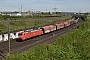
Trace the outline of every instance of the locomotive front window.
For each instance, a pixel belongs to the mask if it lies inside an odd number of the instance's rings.
[[[22,33],[19,33],[18,36],[22,36]]]

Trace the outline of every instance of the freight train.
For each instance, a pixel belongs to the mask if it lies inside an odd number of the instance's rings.
[[[33,37],[45,34],[58,30],[69,26],[73,24],[78,23],[79,18],[75,19],[76,18],[72,18],[72,19],[60,21],[56,22],[52,25],[49,25],[37,28],[38,29],[30,29],[23,32],[19,32],[18,35],[18,39],[17,37],[16,41],[23,41]]]

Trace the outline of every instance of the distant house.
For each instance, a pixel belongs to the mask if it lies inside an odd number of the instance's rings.
[[[1,12],[2,15],[6,15],[15,16],[21,16],[21,13],[17,12]]]
[[[23,14],[17,13],[16,16],[21,16]]]
[[[22,16],[32,16],[33,15],[33,11],[32,13],[30,10],[26,12],[22,12]]]
[[[16,12],[1,12],[2,15],[6,15],[15,16],[26,16],[30,15],[30,16],[34,13],[29,11],[27,12],[18,12],[14,11]]]

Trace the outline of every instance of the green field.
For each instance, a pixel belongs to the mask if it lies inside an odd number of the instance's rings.
[[[15,53],[17,54],[11,54],[11,56],[6,58],[6,60],[90,60],[90,19],[86,19],[88,20],[84,22],[79,26],[80,27],[76,29],[76,30],[64,35],[60,38],[58,38],[55,42],[51,44],[45,45],[41,46],[43,45],[39,45],[33,48],[29,51],[21,54]]]
[[[43,17],[40,17],[36,18],[38,17],[28,18],[17,18],[17,20],[14,20],[12,17],[12,20],[10,19],[9,18],[10,22],[10,30],[15,30],[27,28],[33,28],[31,27],[41,26],[49,24],[52,24],[56,21],[70,19],[72,17],[70,16],[64,16],[60,17],[45,17],[41,18]],[[5,22],[5,20],[0,20],[0,32],[4,32],[8,30],[8,18]]]

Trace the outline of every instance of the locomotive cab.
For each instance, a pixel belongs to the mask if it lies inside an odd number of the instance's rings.
[[[19,33],[18,36],[18,38],[22,38],[23,33]]]
[[[22,34],[24,33],[18,33],[18,39],[17,37],[16,41],[21,42],[22,40]]]
[[[24,32],[20,32],[22,33],[18,33],[18,37],[17,41],[21,41],[25,40],[25,37],[26,33]]]
[[[22,41],[27,39],[28,37],[28,32],[23,32],[18,34],[18,38],[22,40]]]

